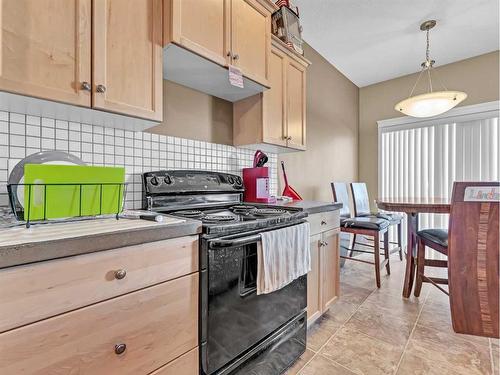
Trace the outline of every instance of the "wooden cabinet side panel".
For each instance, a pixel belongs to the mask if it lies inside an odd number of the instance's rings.
[[[306,74],[305,67],[301,64],[289,59],[289,63],[287,69],[287,133],[290,138],[288,141],[288,146],[293,148],[305,150],[306,144]]]
[[[269,63],[271,48],[271,12],[267,9],[256,0],[232,0],[231,20],[231,50],[233,55],[233,59],[232,63],[240,68],[245,76],[263,85],[268,86],[269,70]],[[237,54],[238,58],[234,59]]]
[[[230,14],[229,4],[230,0],[172,0],[171,14],[172,18],[172,41],[202,56],[223,66],[227,65],[227,55],[230,45]]]
[[[127,374],[133,375],[150,373],[198,345],[198,273],[187,276],[49,319],[0,334],[0,367],[5,374],[90,374],[94,375]],[[119,355],[115,354],[116,344],[126,344],[126,351]]]
[[[162,36],[162,0],[145,0],[140,2],[133,0],[94,0],[93,13],[93,72],[94,76],[93,93],[93,107],[105,110],[153,120],[161,121],[163,117],[162,107],[163,61]],[[98,92],[97,85],[105,86],[105,92]]]
[[[321,308],[321,274],[320,251],[319,244],[322,236],[318,234],[310,237],[311,261],[311,270],[308,274],[307,279],[307,311],[308,325],[312,324],[322,313]]]
[[[192,236],[155,242],[112,250],[49,261],[0,270],[0,332],[14,328],[110,298],[191,273],[198,270],[198,236]],[[122,279],[115,279],[115,272],[120,269],[126,271],[126,276]]]
[[[263,142],[263,123],[264,119],[263,106],[263,94],[257,94],[242,100],[238,101],[233,104],[233,142],[235,146],[257,144]]]
[[[15,1],[0,1],[0,90],[8,91],[30,96],[85,106],[91,106],[91,92],[80,89],[83,82],[91,83],[91,0],[13,0]]]

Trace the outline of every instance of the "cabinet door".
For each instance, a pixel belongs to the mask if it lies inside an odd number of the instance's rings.
[[[263,92],[264,110],[263,133],[263,141],[267,143],[274,144],[282,146],[286,146],[286,110],[285,89],[286,57],[279,49],[272,48],[270,58],[269,71],[269,81],[271,88]]]
[[[167,0],[164,5],[167,11],[171,12],[171,40],[200,55],[221,65],[227,65],[228,61],[230,24],[229,0]],[[167,7],[171,5],[170,10]]]
[[[307,279],[307,311],[308,325],[314,322],[321,314],[321,280],[320,246],[321,234],[310,236],[311,264],[311,270],[308,274]]]
[[[328,231],[322,233],[322,244],[320,252],[320,262],[322,270],[322,313],[325,312],[339,295],[339,277],[340,273],[339,262],[339,229],[336,229]]]
[[[305,150],[306,142],[306,97],[305,93],[306,87],[306,80],[305,67],[302,65],[292,60],[289,60],[290,62],[287,67],[287,125],[288,147]]]
[[[94,0],[93,13],[93,72],[94,76],[93,89],[93,107],[138,117],[161,121],[162,116],[162,0]]]
[[[256,0],[232,0],[232,10],[231,14],[232,24],[231,40],[232,64],[240,68],[245,76],[261,84],[268,86],[269,64],[271,45],[271,13]]]
[[[90,106],[91,100],[91,92],[82,88],[82,83],[91,81],[91,0],[9,0],[0,2],[0,90],[79,105]]]

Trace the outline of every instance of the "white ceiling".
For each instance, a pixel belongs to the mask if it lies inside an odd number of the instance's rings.
[[[303,27],[303,38],[308,43],[354,83],[361,87],[418,71],[425,56],[425,32],[420,31],[419,27],[422,21],[433,19],[437,20],[437,25],[431,32],[431,57],[436,60],[437,66],[479,55],[499,49],[499,0],[294,0],[293,3],[299,6],[300,20]]]

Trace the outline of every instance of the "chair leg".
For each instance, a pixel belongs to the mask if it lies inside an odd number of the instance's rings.
[[[399,257],[401,261],[403,260],[403,256],[402,237],[402,222],[400,222],[397,226],[397,241],[399,248]]]
[[[384,256],[387,261],[386,268],[387,274],[390,275],[390,265],[389,246],[389,231],[386,231],[384,234]]]
[[[377,232],[374,236],[374,260],[375,272],[376,282],[377,288],[380,288],[381,284],[380,277],[380,244],[379,233]]]
[[[415,283],[415,288],[414,293],[415,297],[419,297],[420,295],[423,282],[423,278],[425,267],[425,245],[422,240],[418,240],[417,246],[417,271]]]
[[[356,236],[358,235],[354,234],[353,235],[353,240],[351,248],[352,249],[349,254],[349,257],[352,257],[354,252],[356,241]]]

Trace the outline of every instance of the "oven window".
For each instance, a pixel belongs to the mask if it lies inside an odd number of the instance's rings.
[[[242,298],[256,291],[257,271],[257,245],[255,244],[244,246],[239,283],[239,293]]]

